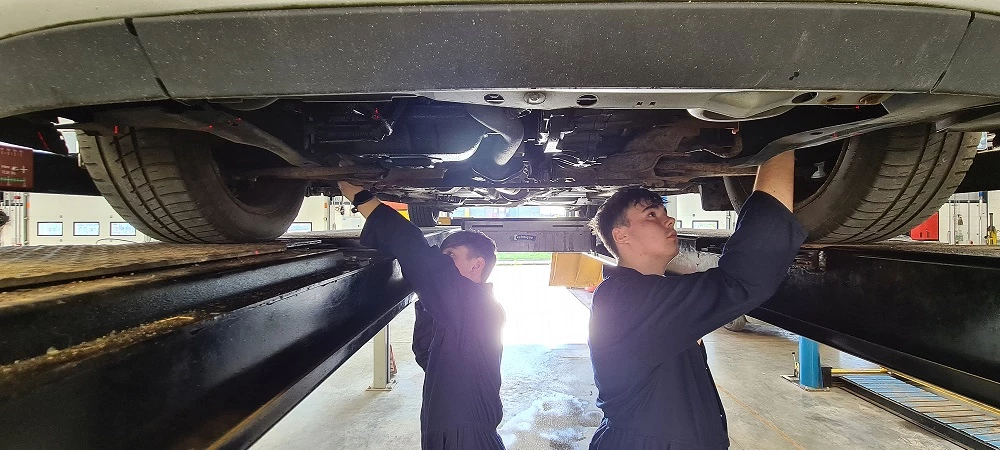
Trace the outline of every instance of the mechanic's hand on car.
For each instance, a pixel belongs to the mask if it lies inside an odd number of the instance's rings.
[[[364,189],[363,187],[359,186],[343,181],[339,181],[338,186],[343,196],[353,203],[356,194]]]
[[[370,198],[362,204],[355,203],[355,200],[358,193],[364,190],[363,187],[351,184],[343,181],[339,181],[338,184],[342,194],[354,205],[354,209],[366,218],[382,203],[376,198]]]

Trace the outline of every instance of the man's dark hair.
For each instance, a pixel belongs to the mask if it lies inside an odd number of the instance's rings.
[[[468,248],[472,257],[482,257],[485,261],[485,266],[483,272],[483,280],[487,279],[495,266],[497,259],[495,242],[490,238],[481,232],[477,231],[459,231],[448,236],[441,245],[442,251],[449,248],[464,246]]]
[[[605,201],[599,208],[595,216],[590,223],[592,230],[601,240],[609,251],[615,256],[619,256],[612,234],[614,228],[629,225],[626,213],[628,209],[640,204],[645,206],[654,205],[660,205],[664,203],[661,195],[640,187],[628,187],[618,191]]]

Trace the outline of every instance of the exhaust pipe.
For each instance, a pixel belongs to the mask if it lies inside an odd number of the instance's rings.
[[[466,105],[468,113],[479,122],[500,135],[507,145],[492,151],[491,160],[498,166],[506,166],[524,143],[524,129],[515,109],[481,105]]]

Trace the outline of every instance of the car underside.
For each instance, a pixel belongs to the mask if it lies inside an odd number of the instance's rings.
[[[386,7],[205,13],[115,20],[37,30],[0,39],[0,55],[21,62],[11,69],[10,101],[0,114],[0,141],[54,153],[67,153],[56,130],[78,130],[81,160],[100,191],[123,216],[151,237],[174,242],[227,242],[272,239],[288,228],[304,195],[336,195],[338,179],[370,186],[385,199],[407,203],[424,218],[465,205],[563,205],[585,217],[618,187],[641,184],[665,195],[698,192],[706,210],[737,209],[751,190],[756,166],[781,152],[796,151],[796,209],[813,242],[869,242],[896,236],[923,220],[956,191],[972,164],[984,132],[1000,131],[1000,89],[966,55],[998,44],[973,38],[1000,27],[1000,17],[952,9],[881,5],[799,4],[732,3],[632,4]],[[59,47],[75,63],[73,80],[18,55]],[[71,52],[83,35],[111,50],[83,58]],[[97,79],[94,90],[65,95],[82,74]],[[546,26],[523,26],[526,17],[551,19]],[[138,58],[113,44],[138,48]],[[626,32],[609,25],[631,23]]]

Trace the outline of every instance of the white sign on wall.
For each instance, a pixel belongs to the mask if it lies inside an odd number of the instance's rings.
[[[63,222],[38,222],[37,225],[37,236],[63,236]]]
[[[111,222],[110,227],[110,236],[136,236],[136,230],[133,226],[126,222]]]
[[[719,229],[719,222],[715,220],[692,220],[692,228],[697,229]]]
[[[74,222],[74,236],[100,236],[100,224],[96,222]]]
[[[312,222],[293,222],[287,231],[288,233],[307,232],[312,232]]]

